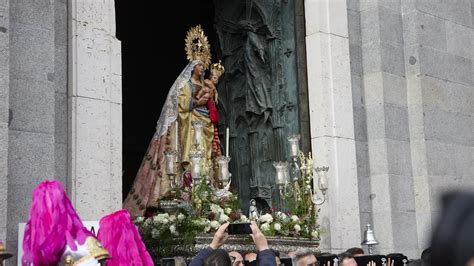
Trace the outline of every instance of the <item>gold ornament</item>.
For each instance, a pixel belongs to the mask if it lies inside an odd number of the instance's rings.
[[[211,65],[210,71],[212,75],[217,75],[219,77],[224,73],[225,69],[223,65],[221,64],[221,60],[219,60],[219,62]]]
[[[211,60],[210,46],[207,37],[201,27],[201,25],[196,25],[198,26],[192,27],[189,31],[188,29],[187,35],[185,41],[185,49],[187,54],[187,58],[189,61],[198,60],[202,62],[205,69],[209,67]]]

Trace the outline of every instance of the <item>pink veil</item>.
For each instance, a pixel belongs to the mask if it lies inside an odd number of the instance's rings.
[[[143,243],[137,228],[133,222],[129,213],[125,210],[121,210],[104,217],[100,220],[99,224],[98,239],[104,247],[109,253],[111,257],[107,262],[107,266],[126,266],[130,265],[139,266],[149,266],[154,265],[152,259]]]
[[[29,220],[26,225],[23,243],[23,248],[24,254],[22,258],[22,265],[29,265],[42,266],[57,265],[60,261],[67,243],[72,249],[76,249],[75,240],[80,244],[83,244],[87,236],[93,236],[83,225],[80,219],[72,205],[62,185],[57,181],[50,181],[46,180],[39,185],[32,193],[32,203]]]

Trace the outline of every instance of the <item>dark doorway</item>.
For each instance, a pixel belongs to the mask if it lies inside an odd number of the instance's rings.
[[[210,42],[214,58],[218,52],[218,43],[214,28],[214,8],[212,0],[180,1],[165,1],[153,2],[122,0],[115,0],[117,29],[116,34],[122,45],[122,69],[123,133],[123,196],[127,194],[130,189],[149,143],[155,131],[155,126],[158,119],[169,89],[176,78],[188,62],[184,49],[184,41],[187,30],[196,25],[201,24]]]

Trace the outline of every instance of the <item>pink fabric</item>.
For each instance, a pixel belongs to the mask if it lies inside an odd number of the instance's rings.
[[[125,210],[121,210],[104,217],[100,220],[99,224],[98,239],[104,247],[109,253],[111,257],[107,262],[107,266],[128,266],[132,265],[137,266],[147,266],[154,265],[153,261],[146,248],[142,240],[137,228],[133,222],[129,213]]]
[[[73,207],[62,185],[57,181],[50,181],[46,180],[39,185],[32,193],[32,202],[29,219],[26,225],[23,241],[23,248],[24,254],[22,258],[22,265],[29,265],[42,266],[57,265],[61,259],[63,253],[67,243],[73,250],[76,248],[75,241],[82,245],[87,237],[92,235],[83,225],[79,217]]]

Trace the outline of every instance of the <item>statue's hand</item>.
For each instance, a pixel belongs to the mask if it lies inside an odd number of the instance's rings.
[[[211,94],[207,93],[205,94],[197,100],[197,106],[202,106],[206,104],[209,98],[210,95]]]

